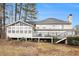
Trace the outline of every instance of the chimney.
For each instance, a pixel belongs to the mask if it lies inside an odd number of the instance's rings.
[[[68,22],[71,23],[72,23],[72,14],[69,14],[68,18]]]

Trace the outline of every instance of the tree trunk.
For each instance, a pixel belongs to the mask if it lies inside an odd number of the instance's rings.
[[[5,26],[5,3],[3,3],[3,21],[2,30],[3,34],[2,32],[2,38],[5,39],[6,37]]]
[[[21,15],[22,3],[20,3],[20,8],[19,17],[19,21],[21,19]]]
[[[16,21],[17,18],[17,2],[15,5],[15,23],[17,20]]]

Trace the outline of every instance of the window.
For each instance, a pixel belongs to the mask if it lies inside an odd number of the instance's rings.
[[[23,30],[20,30],[20,33],[23,33]]]
[[[16,30],[16,33],[19,33],[19,30]]]
[[[29,33],[31,33],[31,30],[29,30]]]
[[[11,33],[11,30],[8,30],[8,33]]]
[[[25,30],[24,33],[27,33],[27,30]]]
[[[15,33],[15,30],[12,30],[12,33]]]

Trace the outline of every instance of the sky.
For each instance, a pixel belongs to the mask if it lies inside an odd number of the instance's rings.
[[[62,20],[67,21],[67,18],[69,14],[72,14],[73,18],[72,19],[72,24],[73,28],[75,25],[79,25],[79,3],[37,3],[37,6],[36,7],[38,11],[38,15],[37,13],[38,17],[37,16],[38,19],[36,20],[43,20],[47,18],[56,18]]]
[[[66,21],[69,20],[67,19],[69,15],[69,14],[72,14],[72,26],[74,27],[75,25],[79,25],[79,3],[36,3],[36,9],[37,9],[38,13],[37,13],[37,20],[45,20],[46,18],[55,18]],[[10,8],[11,6],[8,7],[9,13],[11,13],[12,11],[10,11],[12,8]],[[15,7],[15,4],[10,4],[10,5],[13,5]],[[11,22],[12,20],[9,20],[7,22]],[[16,13],[14,12],[14,14]],[[9,4],[8,4],[9,5]],[[15,9],[14,9],[15,10]]]

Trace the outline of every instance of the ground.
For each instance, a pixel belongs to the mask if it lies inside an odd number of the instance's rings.
[[[58,44],[44,43],[30,42],[22,41],[15,41],[17,40],[8,41],[4,39],[0,39],[0,56],[79,56],[79,46],[73,46],[62,44]]]

